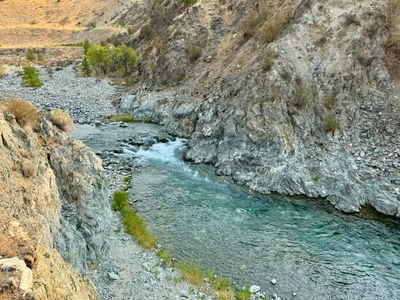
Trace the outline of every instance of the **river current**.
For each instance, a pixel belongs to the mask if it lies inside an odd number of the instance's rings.
[[[296,299],[400,299],[400,227],[398,221],[384,222],[355,215],[348,215],[338,212],[323,200],[273,195],[258,195],[238,186],[226,178],[216,176],[210,166],[195,166],[182,161],[183,140],[178,139],[167,143],[159,143],[147,148],[138,149],[125,144],[123,156],[135,156],[141,165],[140,172],[133,174],[132,187],[130,193],[135,202],[135,207],[149,224],[149,228],[158,236],[161,243],[177,260],[195,262],[205,269],[210,269],[229,278],[239,286],[259,285],[270,295],[275,292],[284,299],[293,299],[293,293],[297,294]],[[277,283],[273,286],[270,279],[276,279]]]

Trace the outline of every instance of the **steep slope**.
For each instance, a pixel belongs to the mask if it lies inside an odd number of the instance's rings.
[[[398,69],[398,60],[386,57],[390,24],[388,1],[373,1],[351,2],[342,0],[328,1],[266,1],[202,1],[188,11],[170,1],[156,1],[154,6],[135,8],[127,19],[141,28],[134,35],[120,37],[139,49],[144,60],[138,71],[145,83],[123,99],[120,106],[123,110],[132,112],[139,118],[147,117],[164,124],[175,134],[190,137],[187,158],[197,163],[209,163],[215,166],[219,174],[231,176],[238,182],[262,193],[276,192],[291,195],[297,194],[312,197],[325,197],[339,209],[348,212],[356,212],[367,204],[388,215],[400,216],[400,155],[398,147],[400,140],[397,132],[400,128],[399,112],[400,108],[398,78],[387,70]]]
[[[91,283],[76,272],[84,273],[90,260],[98,259],[106,247],[104,241],[110,226],[109,222],[111,214],[102,171],[101,162],[86,146],[69,138],[57,130],[43,118],[35,132],[28,125],[22,128],[16,121],[12,114],[0,112],[0,189],[2,193],[0,204],[0,267],[0,299],[7,299],[27,293],[37,299],[97,299],[97,293]]]

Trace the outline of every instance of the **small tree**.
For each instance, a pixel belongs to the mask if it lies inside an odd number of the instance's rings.
[[[41,87],[43,84],[36,69],[34,67],[29,65],[25,65],[24,67],[23,65],[23,72],[24,72],[22,80],[22,86],[27,87]]]
[[[108,68],[109,70],[110,62],[111,58],[109,49],[107,46],[97,45],[91,45],[88,50],[86,56],[88,64],[93,67],[96,72],[100,69],[104,75],[107,74]]]
[[[91,70],[88,62],[86,56],[85,56],[82,63],[81,68],[81,70],[84,76],[88,76],[87,77],[91,75]]]
[[[86,55],[88,51],[88,50],[90,47],[91,46],[89,40],[87,39],[86,38],[83,44],[84,54]]]
[[[136,65],[138,59],[136,51],[132,48],[125,45],[120,45],[122,46],[113,47],[111,51],[112,58],[114,71],[118,71],[119,72],[123,75],[127,75],[131,74],[133,69]]]
[[[177,2],[184,5],[187,10],[188,13],[190,7],[194,5],[199,1],[197,0],[177,0]]]

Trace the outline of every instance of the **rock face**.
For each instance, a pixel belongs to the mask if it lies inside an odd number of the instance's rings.
[[[219,174],[231,176],[239,183],[262,193],[275,192],[290,195],[305,195],[309,197],[325,197],[337,208],[346,212],[356,212],[366,205],[371,205],[378,211],[388,215],[400,217],[400,154],[399,149],[400,107],[398,79],[388,71],[384,40],[388,34],[388,15],[385,1],[370,0],[356,3],[343,0],[327,1],[302,1],[290,6],[291,22],[273,42],[267,44],[257,35],[250,38],[244,37],[240,29],[247,12],[262,10],[251,1],[207,1],[179,15],[164,28],[163,48],[176,50],[177,40],[190,42],[197,31],[206,28],[208,33],[204,37],[201,58],[193,64],[177,59],[178,55],[165,55],[168,59],[185,66],[185,80],[177,85],[162,90],[157,86],[165,81],[156,72],[146,77],[145,84],[126,95],[121,102],[121,109],[135,114],[136,118],[149,119],[165,125],[171,133],[190,138],[186,158],[196,163],[212,163]],[[129,38],[130,42],[146,53],[145,64],[152,66],[152,53],[164,54],[142,43],[137,34]],[[186,48],[179,56],[189,55],[190,49]],[[277,4],[273,1],[254,1],[259,4],[267,2]],[[159,1],[168,9],[168,2]],[[143,65],[144,74],[149,70]],[[159,63],[166,61],[160,58]]]
[[[11,114],[0,112],[0,189],[2,193],[0,204],[0,273],[1,279],[0,297],[16,297],[26,293],[38,299],[97,299],[97,294],[92,284],[75,271],[85,272],[89,260],[97,259],[106,247],[104,243],[105,237],[110,229],[110,218],[111,214],[100,160],[83,144],[71,139],[56,129],[46,120],[42,119],[38,128],[34,131],[28,126],[22,129]]]

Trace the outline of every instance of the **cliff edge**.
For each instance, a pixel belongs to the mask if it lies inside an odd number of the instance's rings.
[[[110,226],[109,222],[111,214],[106,186],[100,159],[83,144],[71,139],[53,125],[43,116],[37,116],[22,122],[23,114],[10,111],[0,102],[0,188],[1,192],[0,207],[0,299],[97,299],[97,294],[93,284],[83,276],[91,262],[97,260],[107,247],[104,241]],[[20,102],[24,105],[31,105],[26,102]]]

